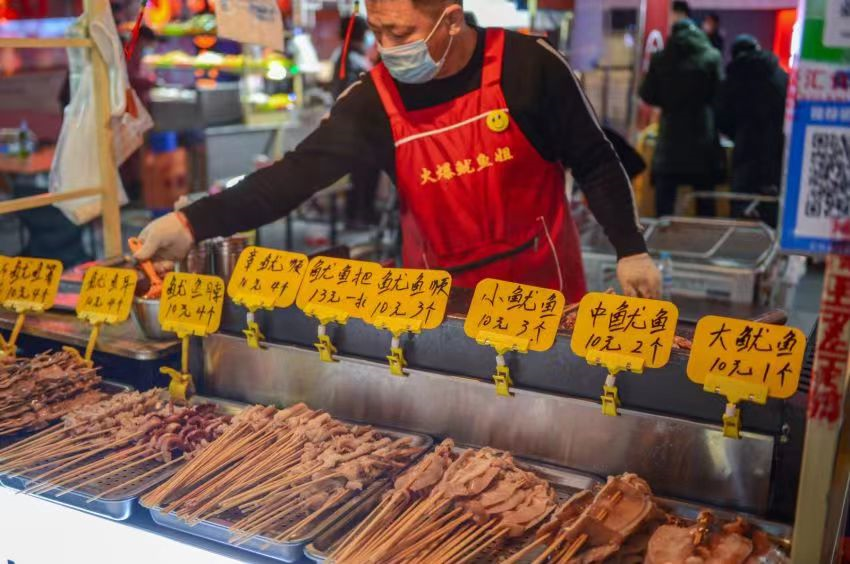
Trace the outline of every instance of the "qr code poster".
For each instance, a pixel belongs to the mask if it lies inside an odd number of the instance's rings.
[[[823,44],[830,47],[850,47],[850,0],[827,0],[823,40]]]
[[[850,103],[798,102],[795,108],[787,160],[786,181],[781,229],[781,247],[788,252],[850,254]]]
[[[798,235],[822,238],[836,237],[835,221],[850,219],[850,127],[834,126],[810,126],[806,128],[801,184],[800,205],[798,211],[796,231]]]

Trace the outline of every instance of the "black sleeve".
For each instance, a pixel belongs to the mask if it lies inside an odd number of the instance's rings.
[[[647,248],[637,218],[636,208],[629,179],[612,145],[603,132],[593,110],[583,92],[572,70],[558,52],[541,44],[538,48],[547,50],[540,79],[543,83],[543,96],[539,119],[544,120],[548,143],[555,147],[557,156],[566,167],[570,168],[586,197],[591,211],[604,230],[620,258],[646,252]]]
[[[359,166],[368,165],[385,171],[390,165],[386,158],[393,159],[393,145],[389,122],[383,109],[373,83],[365,76],[362,82],[353,86],[335,105],[327,119],[293,151],[272,165],[251,174],[236,186],[218,195],[202,199],[183,210],[192,227],[197,241],[257,228],[285,216],[318,191],[332,184]]]

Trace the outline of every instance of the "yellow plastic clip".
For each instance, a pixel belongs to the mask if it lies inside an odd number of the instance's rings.
[[[263,348],[260,342],[265,339],[265,335],[261,331],[259,326],[254,319],[254,312],[249,312],[247,316],[247,328],[242,332],[246,337],[248,346],[253,349],[259,349]]]
[[[171,381],[168,388],[172,400],[177,401],[187,401],[192,394],[193,390],[192,376],[188,373],[184,373],[169,367],[161,367],[160,372],[171,377]]]
[[[332,344],[330,337],[326,333],[326,327],[324,324],[320,324],[318,330],[318,342],[314,344],[319,353],[321,362],[335,362],[334,355],[337,351],[336,347]]]
[[[589,364],[596,366],[604,366],[608,371],[601,398],[602,414],[609,416],[619,416],[618,409],[621,403],[616,382],[616,375],[625,371],[641,374],[645,366],[645,360],[641,358],[608,351],[591,350],[587,352],[586,359]]]
[[[390,354],[387,358],[389,362],[390,370],[390,374],[397,376],[406,376],[404,369],[407,365],[403,350],[400,346],[393,346],[391,350]]]
[[[724,437],[736,439],[741,439],[741,413],[736,404],[731,403],[727,403],[725,412],[722,419],[723,423],[723,431]]]
[[[610,374],[606,379],[606,383],[603,387],[603,394],[600,399],[602,404],[602,414],[609,416],[618,416],[619,414],[618,409],[621,404],[618,393],[618,389],[615,383],[615,376]]]
[[[741,414],[737,404],[743,401],[748,401],[762,405],[766,403],[769,391],[768,387],[762,384],[744,381],[716,375],[708,375],[704,383],[704,391],[715,393],[726,396],[728,402],[722,419],[724,436],[728,438],[741,439]]]
[[[510,388],[513,386],[513,382],[510,376],[510,369],[504,363],[504,357],[500,354],[497,358],[497,364],[496,373],[492,376],[496,386],[496,391],[497,395],[505,397],[511,397],[511,393]]]
[[[86,366],[90,368],[93,367],[93,362],[89,359],[84,358],[80,353],[78,349],[70,346],[63,346],[62,350],[72,355],[77,363]]]
[[[481,345],[492,346],[495,350],[497,354],[497,367],[493,379],[496,385],[496,391],[498,396],[511,397],[510,389],[513,385],[513,381],[510,376],[510,370],[506,364],[504,356],[507,352],[512,352],[527,353],[529,349],[530,340],[517,337],[513,337],[481,330],[476,337],[476,342]]]
[[[18,315],[14,327],[8,340],[3,339],[2,348],[0,352],[0,357],[5,357],[14,358],[17,353],[17,339],[23,327],[26,317],[26,312],[17,307],[14,308]]]

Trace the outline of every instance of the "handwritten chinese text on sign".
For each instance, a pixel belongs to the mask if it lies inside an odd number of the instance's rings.
[[[227,292],[234,302],[252,310],[259,309],[285,308],[293,305],[302,281],[307,272],[308,258],[302,254],[250,246],[241,253],[227,287]]]
[[[688,376],[695,383],[703,384],[710,375],[767,386],[769,396],[783,399],[791,397],[797,391],[806,345],[806,338],[800,330],[790,327],[764,324],[715,316],[707,316],[698,321],[687,370]]]
[[[382,269],[369,297],[368,315],[366,319],[370,324],[377,324],[381,319],[406,320],[418,323],[420,329],[433,329],[439,326],[444,319],[451,286],[451,276],[448,272],[437,270],[425,270],[393,268],[391,269]]]
[[[381,269],[378,263],[325,257],[315,257],[309,263],[306,275],[297,296],[297,306],[304,311],[311,305],[342,312],[354,318],[365,319],[368,314],[368,297],[378,283]]]
[[[76,310],[79,317],[91,323],[108,323],[113,324],[125,321],[129,316],[133,301],[138,277],[135,271],[130,269],[99,267],[91,267],[85,273]]]
[[[493,333],[513,339],[528,340],[528,350],[537,351],[546,351],[553,345],[565,305],[565,299],[562,293],[550,289],[491,279],[486,279],[478,282],[464,326],[465,334],[474,340],[483,332]]]
[[[52,307],[58,290],[62,271],[62,265],[59,261],[50,259],[15,258],[7,265],[8,273],[5,278],[6,282],[2,306],[19,312],[28,311],[43,311]]]
[[[577,356],[586,357],[589,351],[607,352],[636,357],[644,359],[646,368],[662,368],[669,360],[678,318],[678,310],[673,303],[599,293],[589,293],[581,301],[570,347]]]
[[[225,290],[223,281],[220,277],[185,273],[169,273],[164,280],[160,306],[159,319],[163,329],[177,333],[181,337],[191,334],[198,336],[203,336],[216,332],[220,326]]]

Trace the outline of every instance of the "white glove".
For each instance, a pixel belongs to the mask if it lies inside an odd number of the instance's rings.
[[[134,259],[141,261],[145,260],[164,261],[179,261],[185,258],[194,244],[194,237],[191,231],[187,220],[178,216],[179,212],[172,212],[152,222],[144,228],[139,237],[144,245],[134,253]]]
[[[617,276],[625,296],[659,299],[661,295],[662,276],[659,270],[649,254],[645,253],[620,259],[617,265]]]

